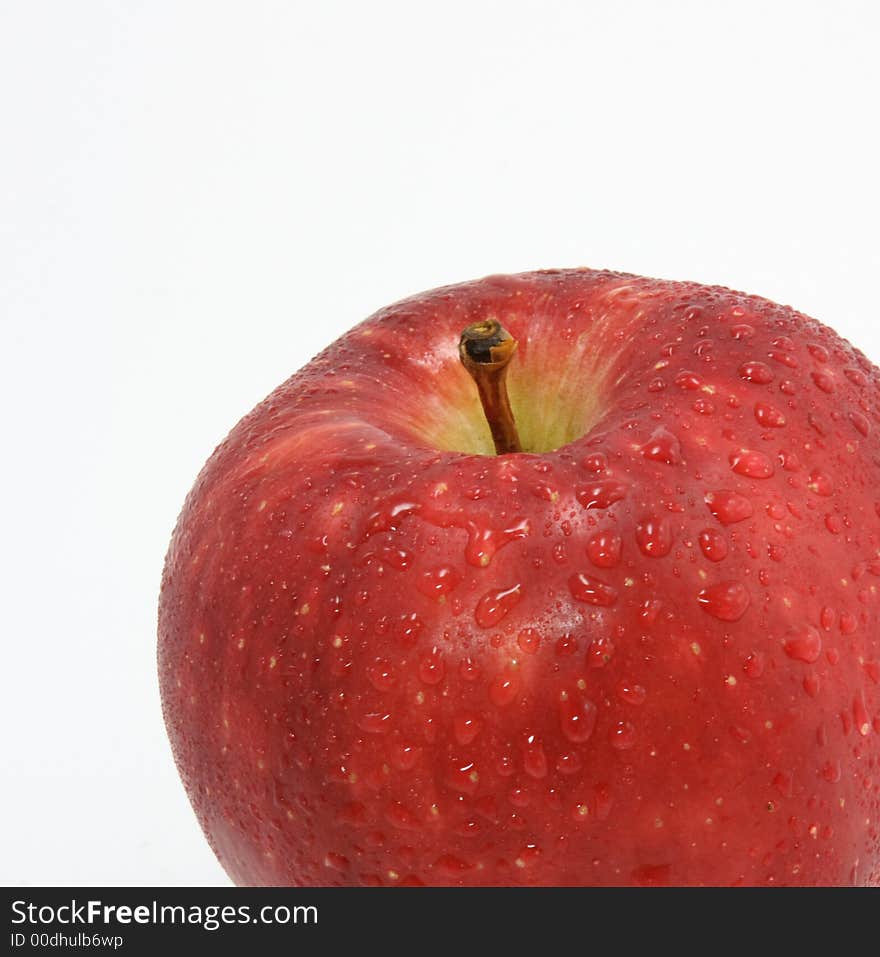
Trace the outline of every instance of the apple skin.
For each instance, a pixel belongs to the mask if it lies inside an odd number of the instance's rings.
[[[583,269],[490,278],[426,293],[381,310],[324,351],[241,421],[208,461],[186,501],[166,559],[159,609],[159,673],[164,714],[177,765],[205,835],[233,881],[249,885],[811,885],[880,884],[880,373],[867,359],[827,327],[787,307],[725,289]],[[456,356],[461,329],[489,315],[498,318],[521,343],[509,373],[511,400],[527,453],[494,456],[474,386]]]

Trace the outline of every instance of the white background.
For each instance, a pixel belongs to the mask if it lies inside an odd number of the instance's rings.
[[[177,512],[201,464],[237,419],[330,340],[378,307],[421,289],[491,273],[561,265],[587,265],[729,285],[794,305],[832,325],[878,361],[880,16],[876,2],[479,2],[180,2],[5,0],[0,7],[0,382],[2,394],[2,582],[0,882],[10,884],[226,884],[200,832],[173,767],[161,719],[155,673],[155,613],[162,559]]]

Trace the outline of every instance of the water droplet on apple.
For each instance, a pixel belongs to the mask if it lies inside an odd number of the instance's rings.
[[[489,686],[489,697],[493,704],[499,707],[507,706],[514,701],[519,692],[520,682],[519,675],[510,668],[495,676]]]
[[[328,868],[341,872],[348,871],[350,861],[342,855],[328,850],[324,857],[324,866]]]
[[[493,627],[499,623],[522,598],[522,587],[520,583],[506,588],[494,589],[486,593],[480,600],[475,610],[475,619],[478,625],[483,628]]]
[[[390,755],[391,763],[396,770],[403,771],[407,771],[413,769],[418,762],[420,754],[420,749],[405,741],[399,741],[394,743],[390,751]]]
[[[581,463],[582,468],[586,471],[598,474],[607,471],[607,458],[604,453],[599,452],[595,452],[586,456]]]
[[[763,674],[766,661],[765,655],[759,651],[754,651],[747,656],[743,664],[743,670],[747,677],[754,679],[758,678]]]
[[[748,361],[739,366],[738,373],[741,379],[754,384],[767,384],[773,381],[774,374],[768,365],[759,361]]]
[[[446,596],[454,589],[461,579],[460,574],[454,569],[448,566],[442,566],[432,569],[425,570],[416,581],[416,587],[423,594],[437,601],[445,600]]]
[[[771,404],[763,402],[758,402],[755,406],[755,417],[757,421],[762,427],[769,428],[783,428],[786,424],[786,419],[784,413]]]
[[[466,656],[460,660],[458,671],[461,678],[464,682],[472,683],[480,679],[481,673],[481,668],[471,656]]]
[[[546,777],[548,770],[546,754],[540,741],[533,735],[529,735],[523,750],[523,764],[525,772],[532,778],[539,779]]]
[[[533,655],[537,653],[541,640],[541,635],[535,628],[525,628],[519,632],[517,639],[517,643],[521,651],[526,654]]]
[[[867,385],[867,379],[864,373],[857,369],[847,368],[843,370],[846,376],[852,383],[861,388]]]
[[[698,374],[688,370],[683,370],[677,374],[674,380],[676,386],[686,391],[693,391],[701,387],[703,383],[702,377]]]
[[[393,667],[391,663],[385,659],[381,658],[377,658],[367,667],[367,675],[368,679],[375,689],[381,692],[387,691],[394,687],[396,683],[396,675]]]
[[[794,340],[789,338],[788,336],[777,336],[770,344],[778,349],[785,349],[789,352],[794,352]]]
[[[636,730],[633,724],[627,721],[619,721],[609,730],[609,741],[614,749],[620,751],[629,750],[635,745],[637,738]]]
[[[508,801],[514,806],[521,809],[528,807],[532,801],[532,792],[526,788],[518,786],[514,786],[508,793]]]
[[[425,626],[416,613],[411,613],[403,616],[397,623],[395,630],[396,636],[399,642],[405,647],[412,647],[417,641],[419,635]]]
[[[705,496],[705,501],[712,515],[723,525],[735,524],[751,517],[754,511],[751,501],[743,495],[727,489],[723,489],[713,492],[708,492]]]
[[[367,520],[363,537],[366,539],[377,533],[397,529],[404,518],[418,512],[421,507],[417,502],[399,501],[384,506],[371,514]]]
[[[436,685],[442,682],[445,676],[445,664],[442,658],[442,653],[438,647],[434,646],[423,658],[419,666],[419,675],[423,683],[431,686]]]
[[[648,557],[659,558],[666,556],[671,550],[673,542],[673,534],[671,522],[666,516],[647,516],[637,523],[635,532],[637,544],[641,552]]]
[[[853,720],[854,726],[858,734],[865,738],[870,733],[871,729],[870,715],[868,713],[863,691],[859,691],[854,698],[853,703]]]
[[[569,586],[571,593],[576,600],[594,605],[608,607],[614,604],[617,599],[617,590],[611,586],[601,581],[583,573],[579,573],[570,577]]]
[[[861,413],[857,411],[851,411],[849,414],[849,419],[856,431],[864,437],[868,436],[870,432],[870,424],[867,418]]]
[[[479,785],[479,773],[474,761],[453,759],[449,765],[446,779],[449,786],[454,790],[462,794],[469,795],[475,794]]]
[[[776,349],[769,351],[767,354],[770,359],[789,368],[797,368],[799,365],[797,358],[789,351],[784,350],[794,348],[790,340],[785,340],[788,344]]]
[[[778,460],[784,470],[790,472],[798,472],[801,468],[801,464],[796,454],[788,450],[780,450],[778,453]]]
[[[377,561],[386,564],[397,570],[405,570],[412,563],[412,555],[406,549],[390,546],[385,546],[376,550],[365,553],[360,563],[367,566],[370,562]]]
[[[482,728],[482,721],[476,716],[469,713],[462,713],[455,716],[453,723],[453,733],[456,741],[462,745],[467,745],[474,741],[479,735]]]
[[[575,492],[576,500],[586,509],[606,509],[615,503],[625,498],[628,488],[625,484],[617,481],[605,481],[579,487]]]
[[[615,647],[613,642],[607,635],[591,640],[587,650],[587,666],[594,669],[604,668],[610,661],[614,653]]]
[[[537,864],[541,856],[541,850],[534,844],[529,844],[520,850],[514,861],[515,867],[519,869],[526,869],[532,867]]]
[[[754,479],[768,479],[774,475],[775,469],[771,460],[761,452],[744,449],[731,454],[729,459],[733,472]]]
[[[750,604],[750,597],[748,591],[742,583],[734,581],[724,581],[700,590],[698,600],[703,610],[712,616],[722,621],[733,622],[739,621],[744,615]]]
[[[789,658],[807,663],[813,663],[817,661],[820,655],[822,647],[821,635],[817,629],[810,625],[804,625],[790,631],[784,642],[784,651]]]
[[[501,530],[481,525],[474,521],[467,521],[468,540],[465,550],[465,557],[469,564],[482,568],[488,566],[496,553],[504,546],[514,541],[528,537],[530,533],[530,526],[528,518],[521,518]]]
[[[622,541],[619,535],[606,531],[600,531],[591,537],[586,547],[587,556],[594,565],[601,568],[611,568],[617,566],[621,559]]]
[[[809,480],[807,486],[812,492],[822,497],[830,497],[834,491],[833,481],[825,474],[817,470],[813,470],[810,474]]]
[[[826,394],[832,394],[835,390],[835,384],[833,376],[825,370],[818,370],[811,373],[811,377],[816,387]]]
[[[646,459],[669,465],[675,465],[682,462],[682,454],[679,439],[665,427],[658,427],[647,442],[641,448],[641,453]]]
[[[708,528],[700,532],[699,537],[699,545],[705,557],[709,560],[716,563],[722,561],[728,554],[729,547],[726,537],[718,529]]]
[[[559,715],[561,732],[571,743],[583,743],[590,739],[594,731],[597,718],[597,708],[591,700],[568,695],[560,702]]]
[[[360,717],[357,723],[359,728],[363,731],[370,734],[385,734],[389,732],[391,728],[391,714],[387,712],[368,712]]]
[[[582,761],[577,750],[570,752],[564,752],[558,755],[555,766],[557,771],[564,775],[573,775],[578,773],[582,767]]]
[[[649,598],[643,602],[639,613],[641,620],[646,627],[650,627],[656,623],[663,605],[662,600],[655,598]]]
[[[624,680],[621,680],[617,685],[616,690],[618,697],[623,701],[629,704],[638,706],[643,704],[646,699],[647,695],[646,689],[639,684]]]
[[[532,487],[534,496],[545,501],[554,502],[558,500],[559,496],[558,489],[546,483],[540,483]],[[482,561],[479,563],[482,565]]]

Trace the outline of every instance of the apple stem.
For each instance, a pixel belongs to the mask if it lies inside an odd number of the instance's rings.
[[[518,342],[496,319],[488,319],[470,325],[462,332],[459,345],[459,353],[462,364],[474,380],[492,436],[497,454],[521,452],[522,448],[510,404],[506,384],[507,367],[517,348]]]

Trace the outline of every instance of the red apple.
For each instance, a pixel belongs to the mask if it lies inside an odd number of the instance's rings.
[[[168,554],[160,600],[159,665],[165,719],[182,779],[208,840],[232,879],[240,884],[780,884],[879,884],[880,858],[880,372],[830,329],[791,309],[725,289],[584,269],[498,277],[429,292],[384,309],[333,344],[243,419],[207,463],[184,506]],[[459,358],[459,336],[476,322],[477,333],[503,325],[518,342],[471,358],[494,428],[524,450],[496,454],[477,388]],[[513,420],[505,419],[503,374],[490,383],[478,366],[506,369]]]

